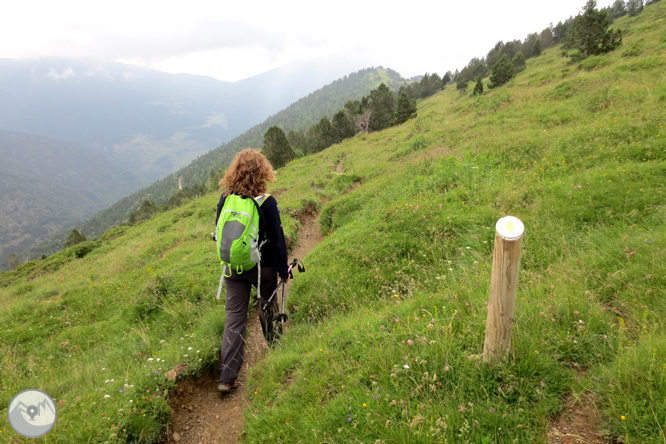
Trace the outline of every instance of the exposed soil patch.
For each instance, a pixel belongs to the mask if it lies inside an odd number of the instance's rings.
[[[548,436],[550,444],[607,444],[598,429],[600,422],[596,411],[589,397],[584,395],[581,402],[577,402],[570,397],[567,399],[567,403],[564,410],[549,426]]]
[[[345,170],[344,168],[343,161],[347,154],[343,153],[340,158],[336,165],[331,168],[333,172],[334,171],[340,174],[344,174]]]
[[[169,398],[172,411],[168,426],[167,435],[161,444],[234,444],[240,441],[244,423],[244,411],[247,404],[248,389],[245,383],[248,371],[264,356],[269,349],[263,336],[257,310],[252,310],[250,314],[244,364],[239,375],[240,387],[229,395],[221,396],[217,390],[218,368],[213,368],[197,379],[187,379],[178,385],[175,391]],[[301,223],[298,240],[291,251],[289,259],[298,258],[302,260],[322,239],[317,221],[317,215],[312,211],[307,211],[298,216]]]
[[[311,211],[305,212],[298,216],[301,224],[298,234],[298,239],[289,255],[290,259],[297,258],[302,260],[311,250],[323,240],[317,218],[318,216],[312,208]]]

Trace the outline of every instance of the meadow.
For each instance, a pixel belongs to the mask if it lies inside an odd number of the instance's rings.
[[[396,128],[358,136],[281,168],[270,191],[279,201],[286,234],[294,242],[298,236],[298,213],[309,207],[317,208],[324,241],[305,259],[309,270],[292,280],[289,300],[290,324],[280,343],[251,371],[244,441],[250,443],[501,443],[548,442],[547,427],[567,402],[591,404],[600,418],[599,430],[608,442],[666,442],[666,290],[666,111],[666,2],[656,2],[635,17],[623,17],[612,26],[624,29],[624,44],[614,52],[573,64],[554,47],[527,63],[527,69],[506,85],[475,97],[451,87],[418,103],[418,116]],[[0,442],[25,442],[7,425],[6,407],[14,394],[29,387],[47,391],[59,406],[56,428],[37,442],[156,442],[162,439],[169,412],[168,397],[181,378],[195,377],[216,363],[225,317],[222,301],[214,300],[220,272],[211,238],[218,194],[214,192],[134,226],[114,228],[101,237],[0,275]],[[482,353],[496,220],[507,214],[520,218],[525,226],[512,347],[506,363],[491,368],[468,356]]]

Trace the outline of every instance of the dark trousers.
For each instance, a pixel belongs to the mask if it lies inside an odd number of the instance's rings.
[[[227,384],[235,382],[243,363],[243,357],[245,342],[244,338],[248,319],[248,312],[251,288],[257,286],[258,266],[253,269],[239,274],[233,271],[230,277],[225,277],[226,291],[226,300],[225,304],[226,314],[226,319],[221,348],[220,373],[219,382]],[[261,288],[260,297],[267,300],[277,287],[277,273],[275,267],[261,267]]]

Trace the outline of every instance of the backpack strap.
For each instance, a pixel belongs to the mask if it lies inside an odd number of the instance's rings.
[[[259,251],[263,245],[268,242],[268,238],[266,233],[266,229],[267,225],[262,211],[261,210],[260,205],[255,198],[248,196],[241,196],[241,198],[246,199],[251,199],[255,206],[261,219],[260,226],[261,227],[263,221],[263,241],[258,244]],[[258,278],[257,283],[257,294],[260,301],[261,301],[261,259],[257,263]],[[259,233],[259,237],[261,237],[262,232],[260,229]],[[262,204],[265,196],[259,196],[262,197]]]
[[[260,219],[263,224],[263,237],[266,241],[267,240],[266,231],[266,222],[262,211],[261,210],[260,204],[258,203],[256,198],[251,197],[249,196],[241,195],[239,196],[243,199],[251,199],[255,206],[258,212]],[[260,232],[260,237],[261,235],[261,230]],[[262,225],[261,223],[260,226]]]

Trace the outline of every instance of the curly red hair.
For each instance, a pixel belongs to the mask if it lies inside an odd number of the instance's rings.
[[[246,149],[236,154],[224,177],[220,181],[220,189],[226,189],[228,194],[234,193],[239,195],[250,196],[254,197],[265,193],[268,188],[267,182],[275,182],[275,174],[271,165],[265,156],[258,151],[253,149]]]

